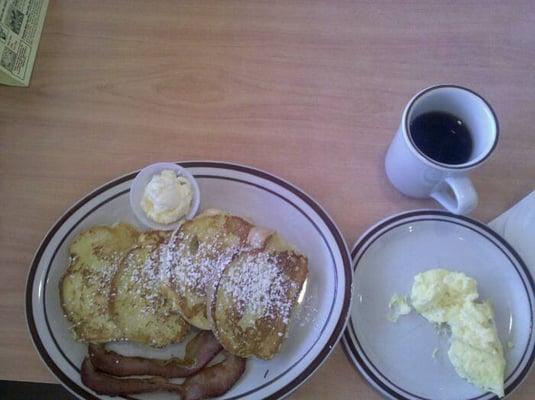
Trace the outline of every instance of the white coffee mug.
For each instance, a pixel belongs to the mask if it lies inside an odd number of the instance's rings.
[[[468,176],[468,172],[483,163],[497,146],[499,128],[496,116],[490,105],[480,96],[469,89],[452,85],[440,85],[424,89],[413,97],[404,110],[400,126],[388,150],[385,161],[386,174],[393,185],[401,192],[409,196],[419,198],[432,197],[451,212],[458,214],[468,214],[477,206],[478,197],[474,187]],[[449,113],[463,121],[470,133],[472,141],[472,151],[468,160],[461,164],[446,164],[435,160],[424,153],[415,145],[410,130],[411,123],[418,116],[433,111]]]

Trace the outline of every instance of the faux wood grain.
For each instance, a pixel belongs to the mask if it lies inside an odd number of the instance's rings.
[[[26,330],[24,311],[25,278],[34,252],[50,225],[77,199],[105,181],[155,161],[201,159],[227,160],[253,165],[289,179],[320,201],[340,226],[350,245],[373,222],[398,211],[435,206],[434,202],[409,199],[396,192],[386,180],[383,167],[384,154],[399,123],[402,108],[415,92],[434,83],[454,83],[472,88],[488,99],[497,111],[501,128],[500,143],[492,158],[472,175],[482,201],[473,216],[487,222],[535,188],[535,8],[532,1],[261,1],[56,1],[50,4],[30,88],[0,87],[0,312],[0,379],[54,382],[54,378],[39,359]],[[338,347],[318,372],[291,398],[374,399],[380,398],[358,375]],[[533,373],[511,399],[531,399],[535,391],[535,377]]]

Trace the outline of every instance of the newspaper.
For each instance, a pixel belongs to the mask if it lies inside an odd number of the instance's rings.
[[[0,84],[4,84],[16,86],[28,86],[30,79],[45,17],[48,4],[48,0],[0,0]]]

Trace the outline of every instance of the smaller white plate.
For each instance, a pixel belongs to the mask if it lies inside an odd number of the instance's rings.
[[[497,397],[491,393],[484,393],[458,376],[448,358],[449,335],[438,335],[434,326],[414,312],[393,323],[387,320],[389,300],[394,293],[410,294],[413,279],[416,274],[432,268],[444,268],[463,272],[477,280],[481,300],[489,299],[494,306],[498,335],[504,345],[507,360],[505,393],[508,394],[521,383],[533,363],[535,355],[535,340],[533,330],[535,296],[533,280],[522,260],[504,240],[486,226],[474,220],[440,211],[412,211],[388,218],[369,229],[360,239],[353,249],[354,288],[352,308],[348,325],[343,338],[343,344],[347,355],[372,386],[389,399],[445,400],[485,400]],[[507,342],[511,342],[515,345],[509,350]],[[436,357],[431,356],[437,348]]]

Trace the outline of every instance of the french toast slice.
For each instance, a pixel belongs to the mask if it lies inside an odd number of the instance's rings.
[[[215,281],[217,281],[219,273],[232,258],[236,254],[245,246],[252,224],[239,217],[221,213],[208,213],[187,221],[175,231],[169,241],[166,261],[169,269],[171,286],[178,298],[178,308],[183,317],[192,325],[203,330],[212,329],[207,317],[207,295]]]
[[[108,300],[112,279],[123,257],[136,243],[139,233],[133,226],[121,222],[112,226],[97,226],[82,232],[74,239],[69,248],[70,260],[68,267],[59,284],[60,301],[66,317],[72,324],[72,330],[74,338],[81,341],[99,343],[122,339],[122,333],[111,317],[108,308]]]
[[[141,234],[138,240],[138,245],[130,250],[123,259],[111,283],[109,302],[110,311],[115,322],[122,331],[125,340],[133,341],[154,347],[163,347],[169,344],[179,342],[188,334],[190,326],[181,316],[177,309],[177,301],[176,296],[166,283],[165,273],[162,269],[169,234],[162,231],[153,231]]]
[[[277,234],[272,234],[263,248],[251,249],[238,254],[224,269],[209,301],[208,310],[214,333],[224,348],[231,353],[244,358],[254,356],[264,359],[271,359],[279,350],[288,332],[288,324],[308,274],[308,259],[292,248]]]

